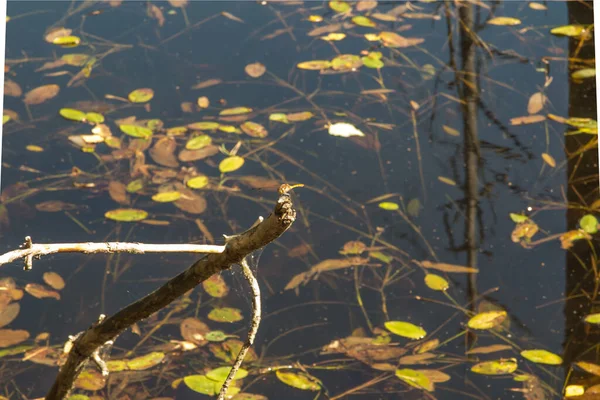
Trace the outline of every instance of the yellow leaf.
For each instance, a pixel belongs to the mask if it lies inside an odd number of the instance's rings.
[[[235,171],[242,167],[245,161],[242,157],[236,156],[232,156],[223,160],[219,165],[219,169],[222,173],[226,173]]]
[[[554,168],[556,165],[555,159],[550,155],[546,153],[544,153],[541,155],[543,159],[550,167]]]
[[[522,22],[519,19],[510,17],[496,17],[496,18],[489,19],[488,24],[492,25],[505,26],[511,26],[518,25]]]

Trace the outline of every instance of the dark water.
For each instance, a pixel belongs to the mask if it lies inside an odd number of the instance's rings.
[[[5,107],[18,113],[22,121],[5,124],[2,190],[16,183],[69,172],[74,165],[87,172],[97,167],[98,159],[69,145],[67,135],[86,134],[90,128],[61,118],[57,111],[81,101],[99,100],[121,107],[121,102],[103,99],[106,94],[123,97],[136,88],[148,87],[156,91],[149,112],[140,107],[120,109],[105,115],[114,135],[122,135],[113,120],[134,115],[140,119],[159,118],[170,128],[217,115],[216,108],[247,106],[262,112],[254,120],[270,130],[265,142],[279,138],[290,126],[267,121],[271,112],[312,111],[317,117],[297,124],[294,132],[273,146],[295,163],[284,162],[276,153],[262,152],[261,164],[252,159],[232,175],[269,176],[265,164],[292,182],[302,182],[310,188],[294,191],[300,215],[293,228],[261,254],[258,272],[263,294],[263,318],[255,347],[266,366],[299,362],[305,365],[346,365],[338,370],[309,369],[334,397],[384,373],[366,365],[319,354],[318,348],[368,325],[357,302],[352,268],[322,275],[296,293],[282,290],[293,276],[328,258],[337,258],[345,242],[358,239],[369,246],[376,228],[383,228],[381,239],[405,253],[383,248],[384,253],[397,255],[389,273],[397,272],[412,259],[436,261],[479,268],[470,290],[466,274],[450,274],[450,295],[465,307],[474,291],[509,312],[511,339],[523,349],[540,348],[561,355],[570,332],[565,330],[565,297],[567,253],[556,240],[526,250],[510,240],[515,225],[508,214],[529,211],[543,231],[535,239],[576,228],[564,209],[569,174],[566,164],[564,126],[552,121],[512,127],[509,119],[527,115],[528,98],[544,86],[543,57],[557,57],[550,62],[551,85],[544,91],[549,100],[543,113],[594,118],[595,98],[590,98],[580,110],[569,104],[568,39],[549,35],[550,28],[570,23],[566,2],[550,2],[547,11],[532,10],[525,2],[504,2],[496,6],[495,16],[515,16],[523,22],[515,27],[485,25],[476,33],[489,48],[520,55],[517,59],[477,49],[476,71],[482,105],[475,112],[481,163],[477,170],[478,207],[473,252],[465,251],[465,207],[467,167],[463,150],[463,118],[449,58],[448,33],[442,3],[416,3],[422,13],[434,13],[442,19],[408,19],[396,24],[378,21],[384,31],[413,26],[399,35],[426,39],[423,45],[404,49],[393,59],[401,65],[380,69],[386,88],[394,90],[386,104],[360,91],[379,88],[377,70],[364,67],[353,73],[327,75],[296,69],[298,62],[333,58],[337,51],[328,42],[306,35],[313,27],[325,25],[334,15],[324,2],[306,2],[301,5],[246,2],[192,2],[184,9],[191,26],[216,14],[215,18],[187,31],[181,10],[170,16],[168,2],[152,2],[164,11],[165,23],[161,28],[146,13],[147,3],[128,1],[115,8],[102,1],[62,18],[81,2],[9,2],[6,56],[12,63],[6,77],[18,83],[24,92],[52,82],[62,86],[58,97],[31,107],[32,122],[21,98],[5,96]],[[129,183],[128,166],[125,162],[120,173],[99,179],[99,190],[47,190],[7,205],[10,225],[2,231],[3,249],[14,249],[30,234],[36,242],[135,241],[150,243],[185,243],[203,240],[193,220],[200,217],[216,238],[250,226],[259,215],[266,216],[277,195],[273,192],[242,188],[245,195],[266,201],[263,205],[245,198],[206,193],[208,208],[201,216],[187,214],[170,204],[154,204],[149,196],[141,196],[135,206],[149,211],[153,219],[168,220],[171,225],[117,224],[102,217],[106,211],[120,207],[103,188],[111,178]],[[196,260],[194,256],[169,254],[119,257],[72,255],[45,256],[30,273],[21,271],[18,262],[4,267],[2,275],[15,278],[18,286],[41,281],[44,271],[57,271],[68,282],[59,301],[23,296],[20,315],[7,328],[28,330],[32,336],[50,331],[50,344],[61,345],[67,337],[88,327],[102,313],[111,314],[151,291]],[[385,268],[360,268],[365,280],[361,293],[370,322],[381,329],[386,320],[411,321],[443,342],[464,330],[468,318],[452,309],[449,299],[423,285],[423,272],[412,265],[401,272],[405,277],[385,288],[388,316],[383,313],[378,291]],[[509,376],[500,379],[473,374],[464,354],[467,347],[464,335],[435,351],[444,357],[432,365],[403,367],[444,370],[452,379],[436,385],[435,398],[520,398],[524,394],[507,390],[522,387]],[[144,346],[158,345],[165,340],[181,340],[178,325],[182,318],[196,316],[213,328],[244,336],[250,309],[239,272],[225,272],[228,283],[243,287],[222,300],[212,300],[198,287],[190,297],[201,306],[196,315],[193,307],[153,334]],[[35,71],[45,62],[69,52],[102,53],[116,44],[126,46],[102,59],[83,86],[67,87],[70,75],[50,77]],[[16,386],[26,399],[44,396],[58,369],[20,361],[17,355],[4,365],[20,369],[0,382],[17,399]],[[221,365],[214,357],[207,366],[197,354],[182,357],[166,381],[148,383],[149,397],[198,398],[183,385],[176,391],[168,387],[173,379]],[[547,398],[559,398],[570,365],[544,367],[549,374],[520,356],[518,350],[481,356],[481,361],[516,356],[520,372],[535,374],[554,391]],[[316,104],[332,122],[350,122],[381,143],[380,151],[365,148],[351,140],[329,136]],[[405,202],[418,198],[422,207],[412,221],[422,234],[422,238],[397,213],[381,209],[368,200],[390,193],[400,194]],[[348,396],[371,399],[423,396],[394,377]],[[246,390],[273,398],[313,398],[314,393],[290,388],[267,373]],[[94,46],[63,49],[43,41],[50,26],[65,26],[87,34]],[[355,54],[375,46],[359,36],[376,29],[357,27],[335,45],[339,54]],[[204,317],[216,305],[240,307],[246,319],[239,324],[218,324]],[[57,199],[80,206],[69,213],[86,226],[85,230],[63,213],[36,212],[36,203]],[[120,357],[140,339],[128,331],[118,339],[112,356]],[[182,112],[181,102],[195,102],[198,96],[208,96],[212,108],[191,113]],[[218,180],[219,154],[212,165],[203,161],[187,164]],[[266,65],[268,73],[257,79],[248,78],[243,68],[254,61]],[[457,19],[451,17],[455,62],[462,66]],[[312,253],[300,258],[288,257],[288,250],[305,242],[312,246]],[[410,100],[418,103],[417,122],[420,163],[411,118]],[[217,77],[224,83],[201,90],[190,89],[195,83]],[[436,76],[429,79],[410,65],[434,65]],[[474,344],[480,346],[502,343],[484,331]],[[394,126],[389,131],[364,124],[367,118]],[[549,152],[556,160],[556,169],[544,164],[540,154]],[[263,37],[285,27],[278,16],[292,29],[269,40]],[[305,21],[310,13],[323,16],[327,22],[315,24]],[[220,133],[230,150],[239,137]],[[444,124],[462,132],[459,138],[444,133]],[[44,147],[42,154],[24,150],[29,143]],[[589,247],[576,246],[583,260],[589,260]],[[381,2],[377,8],[383,12],[400,3]],[[242,23],[218,15],[224,11],[243,19]],[[19,171],[21,165],[40,170],[41,174]],[[597,166],[596,149],[585,161]],[[441,182],[439,176],[457,181],[456,187]],[[308,101],[289,86],[306,94],[317,93]],[[97,154],[110,154],[110,149],[100,144]],[[409,341],[393,335],[394,341],[404,345]],[[128,267],[116,280],[113,272]],[[485,19],[489,12],[481,7],[480,18]],[[587,336],[585,350],[595,345]],[[106,389],[97,393],[111,399]],[[74,66],[58,69],[78,72]]]

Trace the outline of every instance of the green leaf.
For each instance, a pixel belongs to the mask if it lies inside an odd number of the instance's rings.
[[[240,321],[244,319],[239,309],[232,308],[226,307],[221,308],[215,308],[209,312],[208,317],[210,319],[217,322],[225,322],[230,323]]]
[[[581,218],[580,223],[579,221],[580,226],[585,232],[590,234],[594,234],[598,232],[598,221],[594,215],[588,214]]]
[[[383,209],[386,210],[392,211],[397,210],[399,209],[399,205],[397,203],[391,202],[380,202],[378,206]]]
[[[3,124],[6,124],[9,120],[10,122],[11,117],[8,115],[4,114],[3,117]]]
[[[595,314],[590,314],[585,317],[584,320],[586,322],[592,324],[600,324],[600,313],[593,313]]]
[[[202,285],[205,291],[212,297],[217,298],[221,298],[226,296],[229,292],[229,288],[223,278],[220,275],[216,274],[202,282]]]
[[[538,364],[559,365],[563,363],[563,361],[561,357],[557,355],[546,350],[541,350],[525,350],[521,352],[521,356],[522,356],[528,360]]]
[[[427,333],[424,329],[411,323],[400,321],[386,321],[385,324],[386,329],[395,334],[404,337],[416,340],[419,340],[425,337]]]
[[[225,381],[228,375],[231,370],[231,367],[221,367],[212,370],[206,373],[206,377],[214,381],[221,382]],[[244,368],[240,368],[234,376],[233,380],[237,380],[242,379],[248,376],[248,372]]]
[[[321,387],[317,380],[314,378],[304,374],[298,374],[290,372],[285,372],[281,370],[277,370],[276,375],[279,380],[285,384],[292,387],[303,390],[315,391],[319,391]]]
[[[220,162],[219,167],[220,172],[222,173],[226,173],[235,171],[242,167],[244,165],[245,161],[242,157],[236,156],[230,156]]]
[[[447,280],[440,276],[435,274],[427,274],[425,277],[425,282],[428,287],[434,290],[439,291],[444,291],[448,289],[449,288],[449,284]]]
[[[138,179],[133,181],[132,181],[128,184],[126,188],[127,192],[131,193],[135,193],[139,191],[144,188],[144,183],[142,179]]]
[[[364,16],[356,16],[352,18],[352,22],[357,25],[359,26],[366,27],[374,27],[377,25],[372,20]]]
[[[272,113],[274,114],[270,114],[269,119],[271,121],[279,122],[288,124],[289,122],[287,118],[286,114],[280,113]]]
[[[516,359],[512,358],[510,359],[506,359],[491,361],[482,362],[475,365],[471,368],[471,371],[478,374],[489,375],[499,375],[510,374],[516,371],[518,365]]]
[[[148,213],[146,211],[137,209],[115,209],[105,213],[105,218],[121,222],[129,222],[140,221],[148,217]]]
[[[207,186],[209,182],[209,180],[207,176],[203,175],[193,177],[186,182],[187,186],[193,189],[200,189]]]
[[[67,119],[80,122],[84,121],[86,118],[86,114],[83,112],[79,110],[68,108],[63,108],[59,110],[59,114],[66,119]]]
[[[253,109],[246,107],[233,107],[235,108],[231,108],[223,110],[219,113],[219,115],[224,116],[228,116],[244,114],[251,113]]]
[[[161,363],[165,357],[165,354],[161,352],[153,352],[143,356],[137,357],[127,361],[127,367],[131,370],[145,370],[153,367]]]
[[[100,124],[104,122],[105,120],[104,116],[98,113],[92,112],[90,112],[85,114],[85,120],[92,123],[96,124]]]
[[[497,17],[495,18],[489,19],[487,23],[491,25],[506,26],[512,26],[521,24],[521,22],[519,19],[510,17]]]
[[[418,198],[417,198],[410,200],[407,206],[407,213],[413,217],[418,217],[418,216],[420,212],[421,206],[420,202]]]
[[[513,222],[517,223],[521,223],[526,221],[530,219],[526,216],[521,214],[511,213],[509,215]]]
[[[214,130],[218,129],[220,124],[216,122],[206,121],[201,121],[203,122],[198,122],[190,124],[187,125],[187,128],[195,130]]]
[[[214,342],[221,342],[232,336],[223,333],[225,332],[218,330],[216,331],[211,331],[204,335],[204,337],[207,341]]]
[[[585,68],[587,69],[582,69],[574,72],[571,76],[574,79],[586,79],[595,77],[597,71],[593,68]]]
[[[395,371],[395,375],[400,379],[411,386],[428,391],[433,391],[433,385],[430,379],[426,375],[419,371],[411,369],[400,369]]]
[[[164,192],[160,192],[152,196],[152,200],[153,200],[157,202],[173,202],[179,200],[181,197],[181,193],[177,191],[166,191]]]
[[[493,311],[483,312],[472,317],[468,322],[468,327],[472,329],[482,330],[486,330],[491,329],[501,324],[505,320],[507,316],[507,312],[503,310],[497,310]]]
[[[154,96],[154,92],[152,89],[148,88],[142,88],[134,90],[130,94],[129,92],[128,98],[130,102],[135,103],[144,103],[150,101]]]
[[[344,1],[339,1],[333,0],[329,2],[329,6],[332,10],[337,12],[338,13],[344,13],[350,10],[351,8],[350,4]]]
[[[361,58],[362,62],[366,67],[376,69],[383,68],[384,66],[384,62],[379,59],[374,58],[366,56],[365,56]]]
[[[550,33],[558,36],[579,37],[585,32],[585,27],[582,25],[564,25],[566,26],[561,26],[551,29]]]
[[[385,254],[378,251],[374,251],[369,253],[369,256],[379,260],[387,264],[389,264],[393,259],[393,258]]]
[[[120,130],[124,133],[128,135],[133,137],[147,139],[152,136],[152,130],[148,128],[135,125],[124,124],[119,126]]]
[[[214,381],[209,379],[203,375],[191,375],[183,378],[183,380],[187,387],[196,392],[210,396],[216,394]]]
[[[209,145],[213,142],[210,136],[206,135],[200,135],[191,139],[186,143],[185,148],[189,150],[195,150],[200,149]]]

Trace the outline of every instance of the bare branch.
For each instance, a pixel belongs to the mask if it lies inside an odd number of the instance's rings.
[[[239,264],[251,253],[265,246],[279,237],[292,225],[296,218],[296,213],[289,195],[282,184],[279,193],[279,197],[273,212],[262,222],[243,233],[229,238],[222,252],[210,254],[195,262],[191,267],[170,280],[160,288],[141,299],[129,305],[114,315],[91,327],[75,340],[65,363],[61,368],[55,382],[47,395],[45,400],[62,400],[69,394],[74,382],[87,362],[97,349],[110,341],[114,341],[118,335],[133,324],[150,316],[166,306],[213,275],[229,268],[235,264]]]

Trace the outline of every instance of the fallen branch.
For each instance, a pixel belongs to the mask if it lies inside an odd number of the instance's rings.
[[[241,234],[229,237],[222,251],[209,254],[196,262],[185,271],[170,280],[157,290],[121,310],[111,317],[103,319],[77,336],[73,342],[67,358],[45,400],[61,400],[68,396],[75,381],[89,359],[93,358],[99,348],[114,341],[118,335],[133,324],[150,316],[168,305],[213,275],[229,268],[235,264],[241,264],[248,255],[274,241],[286,231],[295,221],[296,215],[288,191],[292,188],[288,185],[282,185],[279,190],[279,197],[272,214],[258,224]],[[21,256],[30,260],[35,256],[51,253],[33,253],[34,246],[29,238],[29,249],[17,250]],[[77,248],[86,248],[67,244],[65,248],[72,252]],[[119,247],[107,247],[106,244],[97,244],[99,249],[114,249]],[[214,249],[218,246],[206,246],[207,250]],[[253,320],[251,331],[256,329]]]

